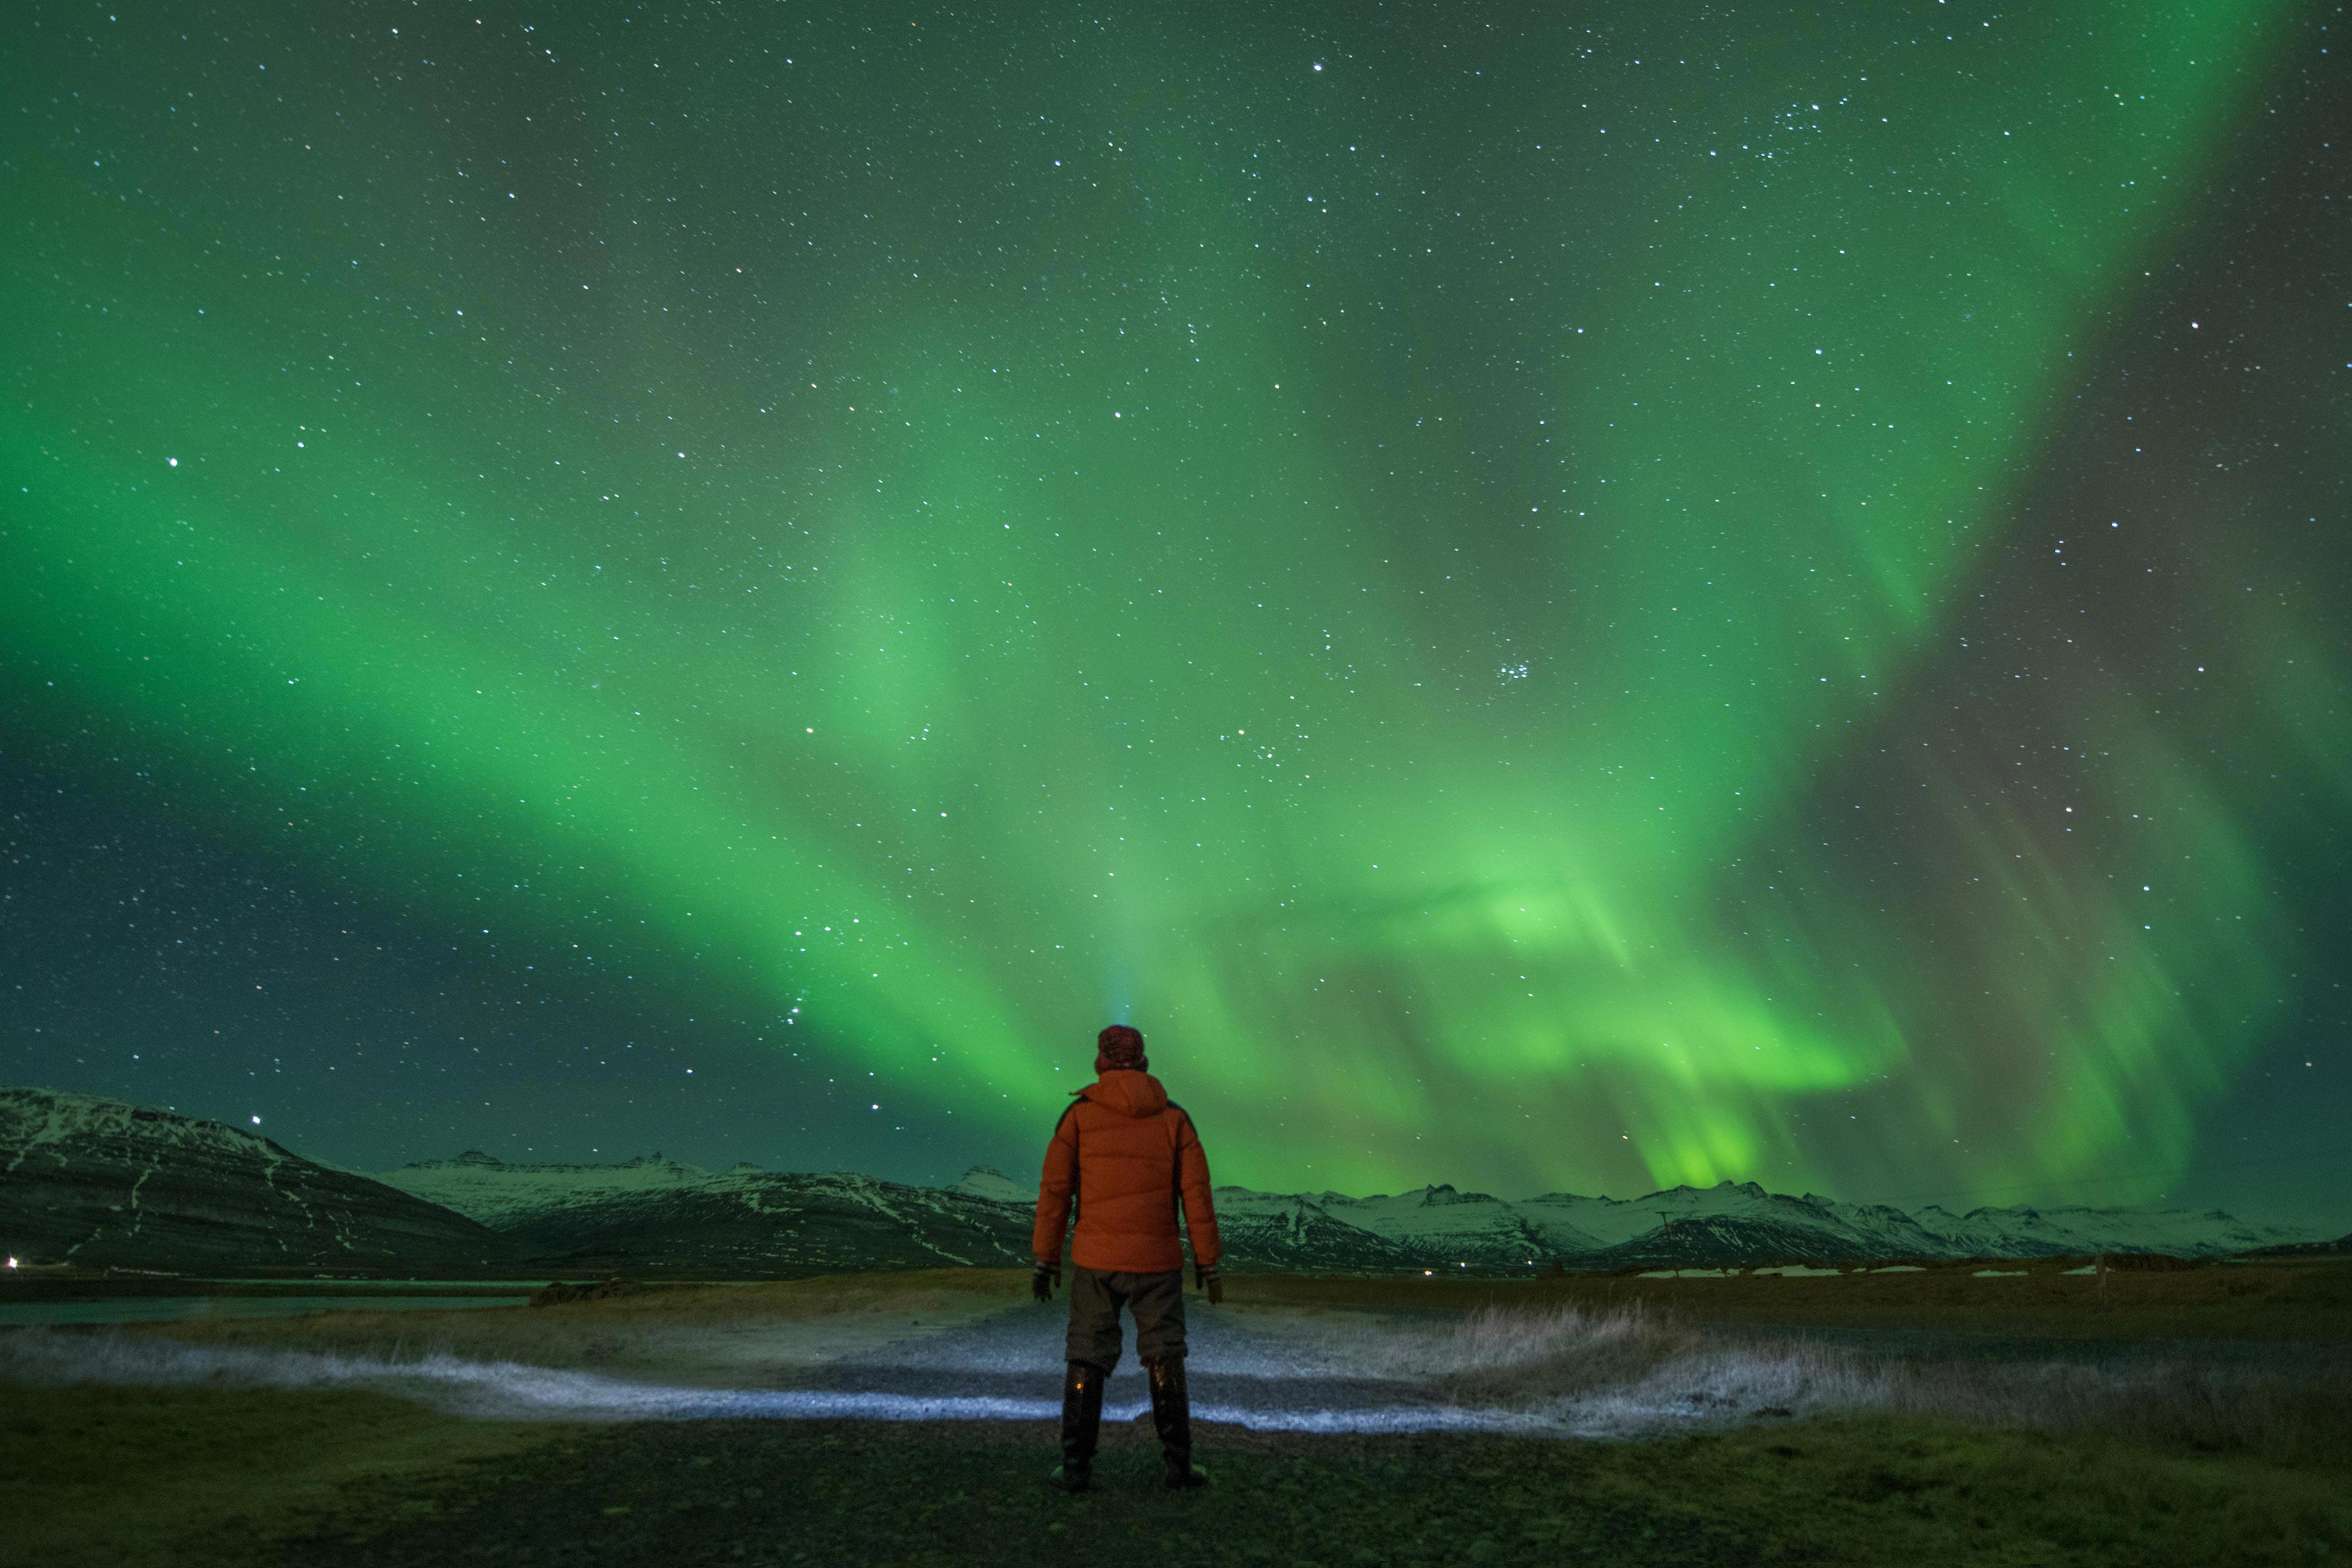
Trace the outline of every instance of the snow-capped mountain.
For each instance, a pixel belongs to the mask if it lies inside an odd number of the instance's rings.
[[[2221,1213],[2137,1209],[1979,1209],[1962,1215],[1771,1194],[1751,1183],[1676,1188],[1628,1201],[1556,1193],[1512,1203],[1441,1184],[1399,1194],[1268,1194],[1232,1185],[1215,1190],[1220,1233],[1237,1268],[1354,1272],[1419,1268],[1524,1269],[1557,1262],[1581,1269],[1777,1261],[2056,1256],[2130,1250],[2212,1257],[2307,1239],[2306,1232],[2246,1225]],[[1035,1188],[978,1166],[948,1189],[910,1186],[853,1174],[782,1175],[743,1165],[723,1175],[653,1155],[610,1166],[509,1165],[474,1151],[456,1159],[385,1173],[382,1179],[589,1267],[730,1275],[970,1263],[1001,1265],[1026,1260]]]
[[[317,1271],[417,1275],[624,1273],[644,1277],[738,1279],[947,1265],[1017,1266],[1028,1260],[1035,1187],[981,1166],[944,1189],[887,1182],[853,1173],[779,1173],[741,1163],[721,1173],[654,1154],[610,1165],[510,1164],[478,1151],[369,1177],[318,1165],[245,1130],[89,1096],[0,1089],[0,1245],[24,1258],[171,1271]],[[1219,1225],[1229,1259],[1244,1269],[1364,1272],[1429,1268],[1520,1271],[1558,1263],[1581,1270],[1814,1260],[2060,1256],[2138,1251],[2214,1257],[2319,1241],[2316,1232],[2246,1224],[2218,1211],[2015,1207],[1954,1214],[1776,1194],[1728,1182],[1704,1190],[1683,1186],[1627,1201],[1557,1193],[1512,1202],[1445,1185],[1367,1197],[1217,1188]]]
[[[1677,1187],[1628,1201],[1557,1193],[1510,1203],[1440,1185],[1404,1194],[1356,1198],[1326,1192],[1316,1200],[1332,1218],[1412,1249],[1424,1267],[1520,1268],[1557,1261],[1580,1268],[1816,1259],[2063,1256],[2126,1251],[2164,1252],[2189,1257],[2227,1255],[2256,1247],[2303,1240],[2312,1233],[2292,1228],[2247,1225],[2223,1213],[2132,1208],[1982,1208],[1957,1216],[1932,1206],[1915,1215],[1885,1205],[1848,1205],[1811,1194],[1801,1197],[1769,1193],[1758,1184],[1725,1183],[1710,1188]]]
[[[1029,1259],[1029,1211],[1003,1194],[904,1185],[850,1173],[786,1174],[740,1163],[723,1174],[653,1154],[614,1165],[509,1164],[471,1150],[453,1160],[411,1165],[379,1176],[383,1183],[461,1213],[532,1246],[566,1270],[721,1278],[879,1268],[1019,1264]]]
[[[966,1172],[953,1189],[970,1195],[998,1202],[1008,1202],[1026,1205],[1034,1202],[1037,1191],[1034,1185],[1025,1188],[992,1167],[976,1166]]]
[[[255,1133],[224,1124],[89,1095],[13,1088],[0,1090],[0,1248],[27,1262],[134,1268],[167,1272],[213,1271],[462,1276],[512,1266],[515,1243],[474,1221],[364,1178],[314,1163]]]
[[[1428,1247],[1414,1245],[1414,1238],[1384,1235],[1337,1215],[1322,1200],[1301,1194],[1264,1194],[1235,1187],[1216,1189],[1214,1196],[1221,1241],[1236,1267],[1336,1272],[1370,1272],[1422,1268]]]

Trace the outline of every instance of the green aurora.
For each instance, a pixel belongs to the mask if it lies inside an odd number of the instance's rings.
[[[1137,1021],[1234,1182],[1363,1192],[1438,1178],[1517,1193],[1759,1179],[1779,1191],[2021,1196],[2126,1171],[2100,1202],[2163,1194],[2321,957],[2297,882],[2311,827],[2345,811],[2344,617],[2266,519],[2309,528],[2284,498],[2241,491],[2189,518],[2140,470],[2052,485],[2166,268],[2315,22],[2284,3],[2155,7],[2067,0],[2018,13],[1939,3],[1717,15],[1596,6],[1539,21],[1461,8],[1003,16],[579,5],[534,22],[383,5],[273,27],[226,10],[200,28],[42,7],[43,40],[5,68],[41,120],[9,157],[0,598],[18,740],[110,733],[197,830],[368,887],[428,890],[426,921],[483,926],[549,963],[579,952],[759,1037],[734,1082],[798,1051],[1025,1157],[1105,1016]],[[2210,741],[2235,723],[2285,793],[2252,793]],[[2036,656],[1984,646],[1985,627],[2063,627]],[[2341,301],[2275,331],[2282,344],[2343,331]],[[2228,647],[2138,632],[2231,617]],[[2058,516],[2059,562],[2014,560]]]

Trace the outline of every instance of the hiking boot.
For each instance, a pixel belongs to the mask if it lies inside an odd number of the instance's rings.
[[[1208,1486],[1208,1473],[1192,1465],[1189,1401],[1181,1355],[1154,1358],[1146,1362],[1154,1426],[1161,1445],[1166,1486],[1171,1489],[1192,1489]]]
[[[1102,1370],[1084,1362],[1066,1363],[1062,1415],[1062,1441],[1063,1463],[1051,1473],[1049,1480],[1067,1492],[1086,1491],[1091,1485],[1091,1465],[1097,1447],[1105,1378]]]

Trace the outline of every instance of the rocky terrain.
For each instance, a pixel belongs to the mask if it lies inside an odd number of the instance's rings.
[[[0,1090],[0,1247],[25,1263],[184,1273],[213,1272],[412,1276],[476,1275],[514,1267],[519,1243],[465,1216],[363,1176],[333,1170],[292,1153],[263,1136],[227,1125],[92,1096],[16,1088]]]

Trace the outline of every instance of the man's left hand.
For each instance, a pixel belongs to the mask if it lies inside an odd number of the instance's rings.
[[[1196,1265],[1196,1287],[1204,1290],[1211,1305],[1221,1305],[1223,1298],[1223,1291],[1219,1268],[1215,1265],[1202,1266]]]
[[[1055,1286],[1059,1285],[1061,1271],[1060,1260],[1056,1258],[1049,1260],[1041,1259],[1035,1263],[1033,1274],[1033,1298],[1039,1302],[1050,1302]]]

